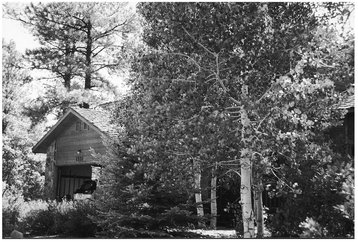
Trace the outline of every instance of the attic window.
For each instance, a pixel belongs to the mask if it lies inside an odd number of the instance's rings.
[[[89,130],[89,125],[84,122],[78,121],[76,123],[76,131]]]

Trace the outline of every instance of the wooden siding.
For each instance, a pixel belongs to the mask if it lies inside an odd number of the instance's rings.
[[[65,126],[63,131],[56,139],[56,154],[55,158],[57,166],[75,165],[86,164],[95,164],[97,163],[93,158],[90,151],[91,148],[95,150],[96,153],[105,153],[105,148],[102,142],[101,135],[90,127],[89,130],[83,128],[83,123],[80,131],[76,130],[76,124],[79,120],[78,118],[74,118],[72,122]],[[81,151],[81,155],[77,155],[79,150]]]
[[[345,145],[346,153],[353,157],[354,157],[354,111],[352,107],[350,111],[348,114],[346,114],[344,122],[345,141]]]

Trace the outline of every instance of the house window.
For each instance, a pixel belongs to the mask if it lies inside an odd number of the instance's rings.
[[[83,161],[83,155],[81,150],[78,150],[76,154],[76,161],[80,161],[79,162]]]
[[[90,130],[89,129],[89,125],[87,123],[79,121],[77,121],[76,124],[76,131]]]

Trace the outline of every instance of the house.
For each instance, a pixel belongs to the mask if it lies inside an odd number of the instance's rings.
[[[100,167],[99,163],[94,157],[92,152],[104,154],[106,149],[104,143],[106,138],[112,137],[117,133],[114,127],[110,122],[110,113],[103,109],[69,108],[63,116],[45,135],[33,148],[33,153],[46,153],[45,182],[45,197],[51,199],[60,199],[65,196],[73,198],[74,193],[81,185],[85,180],[94,180],[98,178]]]
[[[345,109],[349,112],[345,115],[343,126],[344,131],[344,143],[343,141],[345,153],[351,155],[349,156],[354,157],[354,95],[351,95],[346,97],[339,107],[341,109]]]
[[[354,94],[349,95],[345,95],[347,96],[339,103],[337,108],[340,109],[346,110],[347,112],[344,117],[342,125],[340,126],[331,127],[329,130],[329,136],[333,142],[333,147],[334,151],[338,152],[343,155],[348,155],[354,159]]]

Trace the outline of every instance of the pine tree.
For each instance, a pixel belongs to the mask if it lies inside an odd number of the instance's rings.
[[[34,69],[49,71],[51,75],[45,79],[53,79],[45,97],[38,98],[28,109],[29,115],[36,114],[45,116],[55,110],[60,115],[71,105],[85,103],[93,105],[99,93],[105,91],[110,96],[115,94],[115,89],[103,73],[126,71],[127,65],[127,47],[134,33],[137,21],[134,13],[130,11],[130,6],[126,3],[43,3],[27,5],[23,11],[7,3],[6,11],[10,17],[23,23],[25,27],[29,28],[35,37],[39,40],[41,47],[33,50],[27,50],[27,55]],[[65,89],[58,86],[57,82],[61,82]],[[78,97],[89,97],[84,100]],[[82,93],[77,95],[82,89]]]

